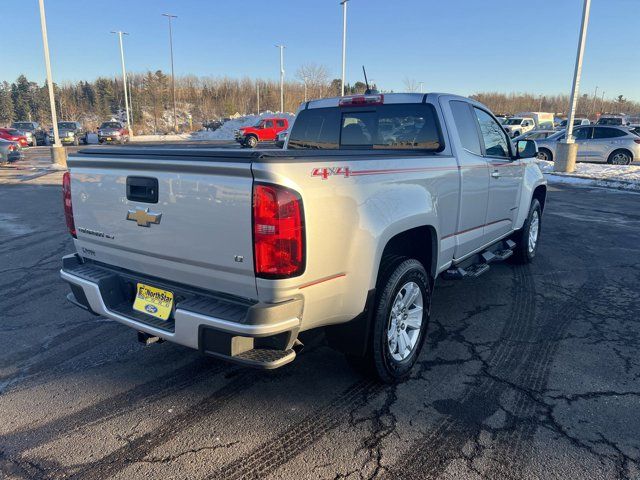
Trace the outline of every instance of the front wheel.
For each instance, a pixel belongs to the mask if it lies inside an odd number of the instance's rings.
[[[522,228],[515,233],[514,240],[516,243],[513,258],[516,263],[523,264],[531,263],[536,255],[538,247],[541,230],[542,209],[538,200],[534,198],[531,203],[527,218]]]
[[[384,383],[393,383],[401,381],[409,376],[411,370],[417,359],[423,344],[429,317],[431,301],[429,276],[420,262],[414,259],[394,258],[390,262],[383,259],[376,300],[372,329],[372,337],[367,359],[371,371]]]
[[[540,148],[538,152],[537,157],[538,159],[546,161],[552,161],[552,156],[551,152],[548,149],[544,148]]]
[[[245,141],[245,145],[249,148],[254,148],[257,146],[258,142],[257,138],[256,137],[251,135],[252,136],[248,136]]]

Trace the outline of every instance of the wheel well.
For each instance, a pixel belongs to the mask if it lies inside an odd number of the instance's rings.
[[[608,157],[608,159],[612,157],[616,152],[624,152],[628,154],[630,157],[632,162],[633,160],[634,162],[634,157],[632,152],[629,150],[625,148],[617,148],[619,149],[615,149]]]
[[[421,262],[427,271],[431,274],[431,278],[435,278],[435,273],[437,266],[437,236],[433,227],[429,226],[421,226],[405,231],[394,236],[387,242],[382,255],[383,258],[388,255],[399,255],[414,258]]]
[[[538,200],[540,204],[542,210],[544,211],[544,208],[546,199],[547,189],[546,185],[538,185],[540,186],[536,187],[533,193],[532,198]]]

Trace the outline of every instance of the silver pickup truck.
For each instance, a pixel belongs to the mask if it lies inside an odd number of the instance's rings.
[[[536,145],[530,140],[514,145],[486,106],[460,96],[431,94],[372,94],[311,101],[301,105],[284,150],[247,151],[230,149],[137,147],[86,149],[69,158],[63,185],[65,216],[78,253],[64,257],[61,277],[71,285],[70,302],[135,329],[143,342],[169,340],[219,358],[261,368],[275,368],[293,361],[301,347],[300,332],[323,327],[330,344],[387,383],[406,378],[419,353],[426,334],[434,282],[440,276],[454,278],[475,277],[485,272],[493,262],[509,258],[528,263],[536,256],[547,185],[535,161]]]

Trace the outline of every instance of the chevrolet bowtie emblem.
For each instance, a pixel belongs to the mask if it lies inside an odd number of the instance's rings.
[[[155,224],[159,224],[163,213],[156,213],[150,212],[148,208],[143,209],[138,207],[134,210],[128,210],[126,218],[128,220],[136,222],[138,226],[149,227],[151,223]]]

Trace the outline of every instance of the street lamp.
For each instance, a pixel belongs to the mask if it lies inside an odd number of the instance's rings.
[[[126,32],[120,31],[111,31],[110,33],[118,35],[121,58],[124,92],[125,107],[126,115],[127,127],[130,136],[133,136],[130,113],[129,108],[129,100],[128,91],[127,80],[124,57],[122,35],[130,35]]]
[[[306,103],[308,98],[307,95],[307,84],[308,78],[307,76],[303,76],[304,86],[304,100]]]
[[[43,45],[48,88],[54,136],[54,144],[51,149],[52,153],[52,160],[55,164],[66,167],[66,153],[64,147],[61,145],[58,131],[57,116],[53,86],[48,41],[44,0],[39,0],[39,4]]]
[[[569,113],[567,121],[567,127],[564,141],[559,142],[557,149],[557,159],[554,163],[554,170],[562,172],[573,172],[575,169],[575,165],[578,147],[573,136],[573,125],[576,107],[579,91],[579,86],[581,74],[589,17],[591,0],[584,0],[582,20],[574,73],[571,95]]]
[[[347,17],[347,2],[350,0],[343,0],[339,3],[343,6],[343,25],[342,48],[342,65],[341,88],[341,96],[344,96],[345,84],[345,78],[346,56],[346,39]]]
[[[168,18],[169,27],[170,47],[171,64],[172,86],[173,112],[174,118],[174,129],[177,133],[178,129],[177,124],[176,105],[175,84],[174,66],[173,53],[172,30],[172,18],[177,18],[177,16],[170,14],[164,13],[161,15]]]
[[[421,81],[417,83],[419,83],[419,92],[422,93],[423,93],[423,87],[424,83],[425,82]]]
[[[285,73],[284,68],[284,58],[283,53],[285,46],[280,44],[275,46],[280,49],[280,112],[284,112],[284,77]]]

